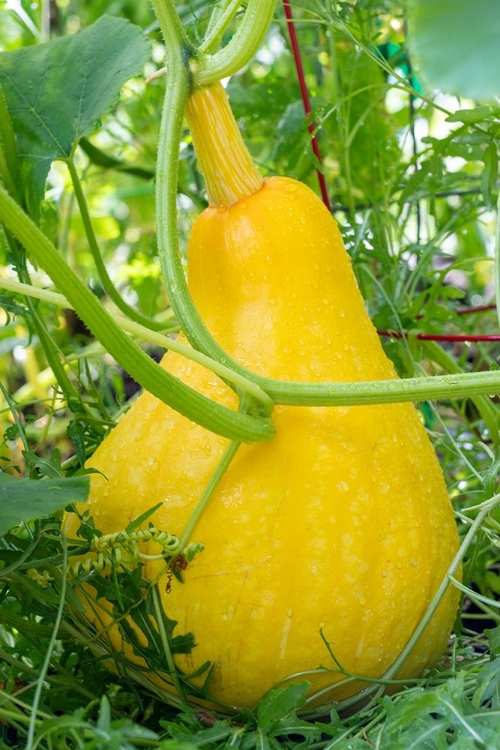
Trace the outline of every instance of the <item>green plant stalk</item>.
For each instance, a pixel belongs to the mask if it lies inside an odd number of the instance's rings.
[[[153,606],[155,613],[156,622],[162,643],[170,677],[179,698],[184,708],[189,708],[189,702],[186,696],[174,662],[170,646],[168,635],[163,626],[163,619],[164,613],[158,590],[158,585],[154,584],[151,589],[151,595],[153,599]]]
[[[52,633],[42,666],[37,681],[35,693],[30,711],[31,711],[30,720],[26,742],[26,750],[32,750],[33,744],[36,728],[38,708],[40,703],[45,677],[48,671],[63,615],[65,605],[66,593],[66,575],[63,575],[61,584],[60,599]],[[62,535],[61,540],[63,548],[63,565],[65,569],[67,565],[67,551],[65,538]]]
[[[500,437],[499,428],[499,415],[495,406],[487,396],[482,396],[471,394],[470,398],[476,406],[488,429],[491,438],[495,443],[499,441]],[[424,351],[430,359],[441,367],[449,374],[461,374],[461,369],[452,357],[438,344],[432,341],[418,342],[423,347]]]
[[[230,0],[225,3],[225,7],[220,7],[219,5],[215,5],[211,15],[203,42],[199,47],[199,52],[206,54],[213,52],[214,48],[220,44],[222,36],[233,19],[241,5],[241,0]]]
[[[168,74],[167,84],[178,71],[170,67],[169,63],[175,63],[178,55],[189,65],[189,59],[196,55],[196,50],[189,40],[186,34],[175,7],[173,0],[152,0],[152,5],[162,33],[166,46],[167,76]]]
[[[454,586],[464,593],[472,602],[479,602],[488,605],[491,612],[491,608],[496,609],[500,609],[500,603],[498,600],[494,600],[489,597],[480,594],[474,591],[467,586],[463,584],[453,576],[450,576],[450,580]]]
[[[200,56],[198,69],[195,74],[195,83],[200,86],[206,86],[232,75],[238,71],[248,63],[258,50],[272,21],[276,5],[276,0],[249,0],[245,13],[232,38],[227,45],[212,55]]]
[[[136,336],[140,339],[174,352],[209,369],[215,374],[239,388],[260,403],[265,410],[270,414],[274,405],[272,401],[258,385],[244,378],[237,373],[189,346],[158,332],[151,331],[150,329],[121,316],[109,312],[110,316],[121,329]],[[5,289],[20,294],[37,298],[58,306],[73,309],[70,303],[63,295],[19,282],[0,278],[0,289]]]
[[[32,323],[38,337],[48,364],[55,374],[58,384],[67,402],[74,411],[80,411],[82,407],[81,400],[77,390],[67,374],[63,363],[61,360],[61,353],[52,338],[43,321],[38,314],[37,310],[31,299],[27,299],[27,304],[31,317]],[[22,282],[29,284],[31,281],[24,257],[15,237],[8,232],[6,232],[7,241],[17,254],[23,258],[19,262],[18,275]]]
[[[133,682],[146,688],[146,690],[152,694],[161,693],[164,701],[179,709],[183,708],[182,703],[174,693],[161,688],[150,680],[145,672],[139,668],[136,668],[133,663],[127,662],[126,667],[127,675],[131,676]],[[89,632],[82,624],[75,625],[75,619],[71,622],[67,619],[62,622],[62,627],[69,637],[78,642],[84,645],[88,645],[90,638]],[[104,659],[110,656],[109,650],[101,645],[98,640],[94,640],[92,649],[97,658]]]
[[[156,331],[164,330],[164,324],[149,318],[134,309],[127,304],[113,284],[101,255],[90,216],[87,203],[79,176],[73,159],[69,158],[66,162],[79,208],[89,248],[93,258],[95,266],[104,289],[109,297],[120,310],[131,319]]]
[[[36,286],[11,279],[0,278],[0,288],[23,296],[35,298],[56,306],[70,309],[74,309],[68,300],[61,294]],[[164,323],[163,334],[158,334],[162,340],[167,338],[165,330],[166,327],[168,333],[178,333],[179,329],[173,311],[169,311],[169,314],[165,316]],[[142,332],[141,338],[150,333],[153,337],[150,342],[154,343],[158,340],[155,333],[150,328],[137,324],[137,329]],[[119,315],[109,312],[108,314],[125,330],[127,330],[126,326],[121,326],[122,321],[127,320]],[[71,357],[76,359],[78,355]]]
[[[4,720],[13,725],[14,722],[20,722],[25,724],[30,722],[29,713],[25,713],[19,710],[19,712],[3,708],[3,706],[0,706],[0,715]],[[38,719],[36,721],[39,726],[42,722],[42,720]],[[21,730],[21,726],[14,726],[19,731]],[[32,709],[30,706],[26,706],[28,712]]]
[[[29,451],[29,446],[23,426],[19,418],[16,410],[11,398],[10,398],[9,394],[1,381],[0,382],[0,389],[9,408],[15,423],[18,430],[19,436],[22,442],[25,451]]]
[[[52,338],[46,328],[35,307],[31,301],[27,301],[31,313],[34,326],[44,352],[48,364],[54,373],[58,384],[71,410],[77,412],[82,410],[82,403],[77,390],[67,374],[64,363],[60,360],[61,354]]]
[[[266,378],[255,378],[254,383],[258,380],[284,386],[283,392],[279,392],[275,403],[291,405],[316,406],[349,406],[474,397],[480,394],[492,394],[500,392],[500,371],[413,378],[401,380],[314,384],[270,380]],[[257,400],[262,399],[266,407],[268,403],[265,394],[260,388],[253,391],[248,385],[248,380],[239,380],[237,373],[193,349],[163,335],[155,333],[119,316],[110,316],[121,328],[147,341],[172,350],[209,368],[221,377],[232,382]],[[71,303],[61,295],[7,279],[0,279],[0,287],[25,295],[31,295],[50,303],[71,307]]]
[[[188,521],[179,539],[181,549],[186,546],[193,532],[204,512],[213,493],[219,484],[235,456],[241,444],[240,442],[230,442],[203,492]]]
[[[6,664],[10,664],[12,666],[18,671],[25,674],[35,678],[38,676],[38,672],[23,662],[17,659],[7,652],[0,648],[0,660]]]
[[[65,295],[86,324],[107,350],[135,380],[157,397],[188,418],[208,429],[232,440],[259,441],[271,439],[275,433],[271,421],[230,410],[194,391],[151,360],[116,324],[103,308],[95,297],[63,260],[54,246],[0,185],[0,219],[25,247],[52,279],[55,285],[64,291]]]

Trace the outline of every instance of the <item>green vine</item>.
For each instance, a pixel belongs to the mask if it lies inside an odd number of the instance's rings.
[[[257,384],[266,392],[275,404],[288,405],[321,406],[361,405],[453,398],[488,396],[500,392],[500,371],[455,374],[422,378],[409,378],[405,380],[318,384],[277,380],[258,375],[241,366],[213,339],[198,312],[189,291],[180,253],[177,225],[177,159],[180,142],[184,108],[191,84],[191,69],[183,54],[185,33],[177,37],[177,22],[167,28],[162,30],[166,35],[168,77],[160,131],[157,171],[157,201],[158,247],[160,262],[174,312],[186,337],[193,347]],[[173,14],[170,1],[161,4],[168,7]],[[195,80],[199,84],[203,79],[200,73]],[[174,157],[176,168],[172,168]]]
[[[139,339],[154,344],[178,354],[189,360],[199,364],[238,388],[259,403],[264,411],[271,412],[274,404],[267,394],[256,384],[242,377],[237,373],[178,340],[169,337],[119,315],[108,313],[113,320],[122,330],[135,336]],[[58,306],[74,309],[71,304],[63,295],[13,280],[0,278],[0,288],[23,295],[28,298],[33,297]],[[177,330],[176,325],[172,329]]]
[[[104,289],[108,296],[121,311],[131,319],[142,325],[146,326],[153,330],[160,331],[165,329],[164,323],[149,318],[129,306],[115,287],[108,273],[107,268],[102,258],[95,234],[79,176],[73,160],[68,158],[67,165],[73,186],[74,192],[78,205],[88,244],[95,266]]]

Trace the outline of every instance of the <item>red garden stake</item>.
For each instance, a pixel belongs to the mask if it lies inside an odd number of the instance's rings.
[[[419,333],[416,337],[417,339],[422,340],[442,342],[468,342],[472,343],[477,342],[496,342],[500,341],[500,335],[494,334],[489,335],[471,334],[431,334]],[[378,330],[378,334],[381,336],[399,339],[408,337],[408,333],[404,332],[387,330]]]
[[[291,5],[289,0],[283,0],[284,10],[287,22],[287,26],[299,83],[305,113],[307,118],[311,112],[311,108],[308,90],[304,74],[300,50],[294,24]],[[318,178],[322,199],[326,207],[331,211],[331,206],[328,194],[325,177],[321,169],[316,169]],[[322,165],[322,159],[317,137],[315,133],[317,126],[313,123],[309,123],[308,128],[311,135],[311,143],[313,151],[320,165]]]

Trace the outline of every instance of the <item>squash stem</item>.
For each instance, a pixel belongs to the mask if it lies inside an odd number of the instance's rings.
[[[241,5],[241,0],[228,0],[224,5],[216,4],[213,8],[202,44],[198,48],[201,53],[210,54],[220,45],[223,35],[239,9]]]
[[[194,147],[200,169],[205,179],[210,206],[230,206],[258,191],[264,182],[256,168],[241,136],[238,126],[231,110],[225,90],[219,82],[208,87],[195,89],[188,98],[185,113],[192,135]]]
[[[186,546],[195,528],[202,516],[212,495],[219,484],[230,465],[242,442],[231,441],[225,451],[201,496],[182,533],[179,538],[181,549]]]
[[[198,68],[195,72],[196,83],[201,86],[207,86],[233,74],[239,71],[250,61],[261,45],[272,21],[277,0],[249,0],[245,12],[228,44],[213,54],[200,55],[199,59]],[[211,25],[209,32],[214,31]],[[210,38],[207,34],[208,39],[210,47]],[[204,49],[203,44],[200,52]]]

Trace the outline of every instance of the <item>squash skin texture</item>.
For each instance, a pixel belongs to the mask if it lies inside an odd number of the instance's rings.
[[[341,665],[351,673],[378,678],[394,662],[420,621],[458,549],[457,529],[438,459],[412,403],[353,407],[275,407],[276,437],[272,442],[241,446],[194,532],[193,539],[206,547],[185,570],[183,585],[174,579],[169,593],[160,581],[162,603],[169,618],[179,622],[175,633],[194,632],[197,645],[190,654],[175,657],[177,666],[190,674],[208,660],[214,664],[209,697],[233,710],[254,705],[265,691],[292,675],[322,666],[334,671],[305,674],[315,692],[326,689],[319,703],[345,698],[364,687],[360,680],[335,687],[342,679],[320,635],[320,630]],[[267,178],[259,191],[229,207],[209,207],[194,223],[188,250],[190,292],[210,332],[231,355],[252,370],[274,378],[315,382],[390,379],[397,377],[368,316],[335,221],[311,189],[289,178]],[[164,503],[151,519],[156,527],[180,535],[194,507],[229,442],[190,422],[146,392],[142,394],[88,462],[107,477],[92,474],[89,506],[97,527],[104,533],[116,532],[158,502]],[[444,651],[457,612],[459,592],[451,586],[398,677],[408,679],[434,664]],[[161,365],[195,389],[236,409],[236,395],[208,371],[174,354],[166,354]],[[102,614],[87,611],[98,630],[109,623],[104,600]],[[67,515],[64,523],[67,536],[76,536],[77,516]],[[107,631],[115,649],[124,647],[116,626]],[[147,575],[153,578],[161,571],[160,563],[148,563]],[[129,659],[142,663],[127,647]]]

